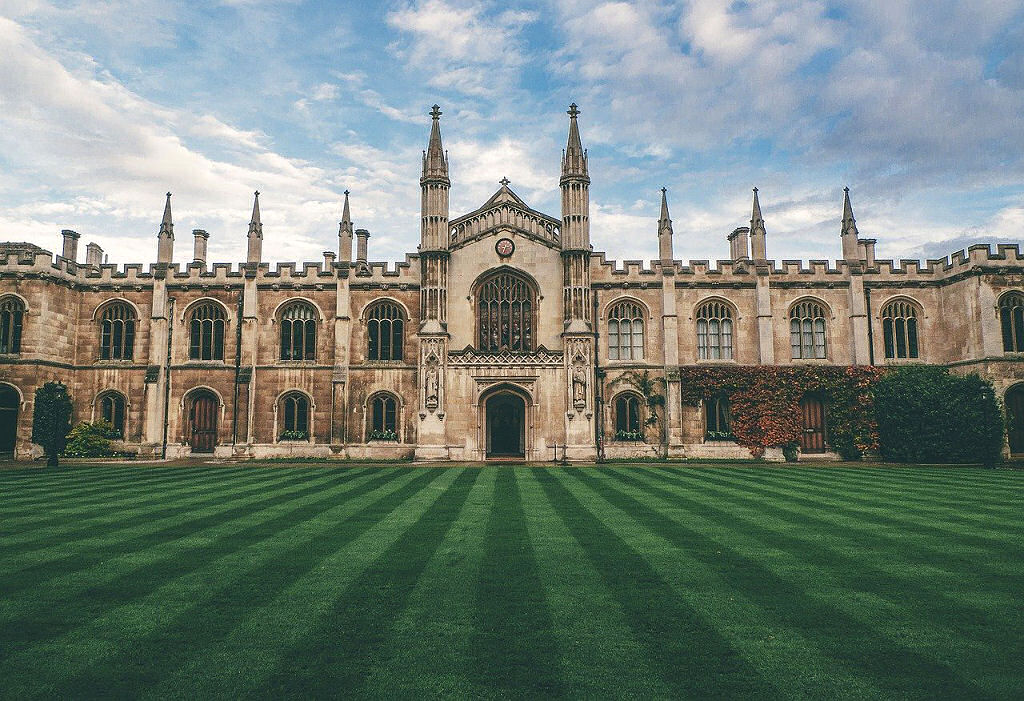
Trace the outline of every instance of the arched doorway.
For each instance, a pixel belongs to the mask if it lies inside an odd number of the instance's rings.
[[[800,402],[803,429],[801,434],[800,447],[802,454],[818,454],[826,452],[825,408],[821,398],[813,395],[806,395]]]
[[[190,394],[188,418],[189,441],[193,453],[212,453],[217,443],[217,418],[219,402],[216,396],[212,392],[201,390]]]
[[[17,438],[17,426],[20,403],[20,396],[17,390],[10,385],[0,383],[0,457],[14,457]]]
[[[1024,453],[1024,384],[1019,384],[1010,388],[1005,395],[1005,402],[1007,417],[1007,435],[1010,453],[1015,454]]]
[[[526,403],[520,395],[510,392],[500,392],[489,397],[486,401],[486,457],[525,457],[526,439]]]

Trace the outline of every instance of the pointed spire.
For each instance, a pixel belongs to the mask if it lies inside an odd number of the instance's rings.
[[[339,262],[346,263],[351,262],[352,251],[353,229],[350,212],[349,195],[349,191],[345,189],[342,218],[339,224]]]
[[[848,187],[844,187],[844,195],[843,212],[841,226],[841,235],[842,247],[844,259],[850,261],[861,259],[861,254],[859,240],[859,234],[855,219],[853,214]]]
[[[247,263],[260,263],[262,255],[262,242],[263,236],[259,205],[259,190],[254,192],[254,201],[251,222],[250,220],[248,235],[248,246]]]
[[[442,113],[438,105],[434,104],[430,113],[432,120],[432,126],[427,149],[424,152],[422,178],[436,178],[448,180],[448,163],[447,156],[443,149],[440,130],[439,120]]]
[[[173,256],[173,224],[170,201],[171,193],[167,191],[165,206],[158,234],[158,248],[157,263],[170,263]]]
[[[852,207],[849,194],[850,190],[849,187],[844,187],[844,197],[842,223],[843,234],[846,234],[849,227],[852,226],[854,229],[855,234],[856,232],[856,222],[852,211]]]
[[[753,202],[749,233],[752,258],[755,260],[766,260],[766,230],[764,221],[762,216],[758,193],[758,187],[753,187]]]
[[[577,119],[580,112],[576,104],[572,102],[567,113],[570,118],[569,131],[566,149],[563,154],[562,171],[562,176],[578,176],[587,177],[588,173],[587,160],[587,152],[582,146]]]
[[[673,230],[667,200],[667,190],[664,186],[661,190],[662,197],[661,200],[661,212],[658,224],[659,252],[660,259],[663,265],[670,265],[673,258],[673,242],[672,244]]]

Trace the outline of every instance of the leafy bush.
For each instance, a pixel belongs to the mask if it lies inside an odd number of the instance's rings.
[[[296,430],[284,430],[278,440],[285,441],[308,440],[308,434],[306,431]]]
[[[645,439],[644,433],[642,430],[632,431],[618,430],[615,435],[615,440],[622,441],[644,441]]]
[[[94,423],[83,422],[74,427],[67,436],[67,442],[62,455],[66,457],[108,457],[118,454],[111,449],[111,439],[120,438],[120,433],[108,422],[101,420]]]
[[[70,419],[72,412],[72,403],[66,387],[63,383],[50,381],[38,388],[34,396],[32,435],[32,442],[42,446],[48,459],[47,464],[52,467],[58,467],[58,456],[64,449],[67,435],[71,428]]]
[[[372,430],[369,437],[370,440],[398,441],[398,436],[396,432],[391,430]]]
[[[944,368],[933,366],[913,366],[891,370],[874,387],[874,398],[881,454],[885,459],[902,462],[982,463],[991,467],[1000,459],[1003,442],[1003,420],[992,384],[976,375],[959,376],[951,374]]]

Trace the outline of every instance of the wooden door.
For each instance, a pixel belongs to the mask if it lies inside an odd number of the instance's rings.
[[[803,427],[800,444],[801,452],[807,454],[819,454],[825,452],[826,447],[825,438],[825,415],[823,402],[818,397],[808,396],[802,399],[800,403]]]
[[[1007,392],[1005,399],[1007,418],[1007,434],[1010,451],[1013,455],[1024,453],[1024,387],[1016,386]]]
[[[190,415],[191,442],[192,452],[197,453],[212,453],[217,442],[217,401],[214,396],[207,394],[200,394],[193,400]]]

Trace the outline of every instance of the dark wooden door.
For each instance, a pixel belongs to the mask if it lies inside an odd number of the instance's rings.
[[[501,395],[490,400],[487,405],[487,418],[490,443],[488,456],[524,456],[524,451],[522,438],[525,408],[522,400],[511,395]]]
[[[0,456],[11,457],[14,452],[17,436],[17,424],[20,401],[17,391],[6,385],[0,385]]]
[[[201,453],[212,453],[217,442],[217,399],[211,395],[204,394],[198,396],[193,400],[190,419],[191,427],[191,442],[192,452]]]
[[[825,453],[825,415],[823,402],[819,398],[810,396],[802,399],[800,403],[803,427],[800,444],[801,452],[809,454]]]
[[[1008,423],[1007,429],[1010,452],[1014,454],[1024,453],[1024,387],[1017,386],[1011,389],[1006,395],[1005,400]]]

